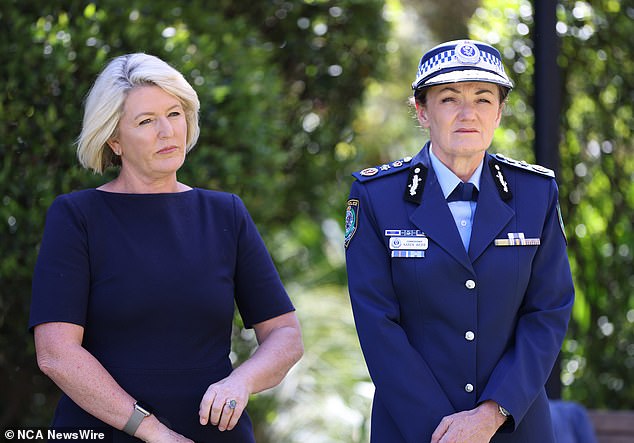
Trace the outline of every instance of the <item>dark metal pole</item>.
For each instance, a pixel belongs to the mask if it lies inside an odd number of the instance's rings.
[[[557,0],[535,0],[533,3],[535,16],[534,27],[535,60],[534,81],[535,142],[534,149],[537,163],[552,169],[557,173],[560,165],[559,156],[559,134],[561,103],[561,78],[557,59],[560,44],[556,29],[556,12]]]
[[[559,145],[559,132],[561,105],[561,78],[557,58],[559,51],[559,40],[556,30],[556,12],[557,0],[534,0],[534,39],[535,51],[534,84],[535,141],[534,150],[537,163],[554,170],[557,176],[560,168]],[[560,366],[561,362],[561,355],[559,355],[546,385],[548,397],[552,399],[557,399],[561,398]]]

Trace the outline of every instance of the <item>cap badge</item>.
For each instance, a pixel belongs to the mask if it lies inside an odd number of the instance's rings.
[[[475,64],[479,62],[480,58],[480,51],[474,43],[468,42],[462,42],[457,44],[455,48],[455,55],[458,61],[465,64]]]

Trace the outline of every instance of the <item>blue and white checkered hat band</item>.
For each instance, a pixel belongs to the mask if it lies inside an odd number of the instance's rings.
[[[419,69],[417,77],[425,77],[437,71],[447,68],[465,66],[465,64],[459,61],[455,54],[455,50],[453,49],[438,54],[426,61]],[[490,70],[502,76],[505,76],[501,61],[492,54],[491,53],[480,51],[480,60],[477,64],[478,67]]]
[[[456,41],[441,45],[433,49],[429,53],[437,52],[430,56],[425,55],[421,61],[415,82],[411,85],[414,89],[435,84],[465,81],[477,81],[478,76],[472,71],[482,71],[481,80],[500,84],[507,87],[512,88],[512,83],[505,73],[499,54],[494,48],[484,43],[472,41]],[[434,77],[441,76],[443,81]],[[470,72],[466,75],[460,75],[460,74]],[[449,75],[450,71],[454,73]]]

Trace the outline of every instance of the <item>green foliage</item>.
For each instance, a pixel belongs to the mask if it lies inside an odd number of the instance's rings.
[[[192,186],[232,191],[244,198],[286,280],[297,280],[307,263],[318,270],[306,277],[325,281],[345,282],[340,262],[336,273],[320,223],[340,210],[338,177],[348,173],[350,157],[342,147],[352,136],[351,120],[369,77],[380,73],[380,61],[387,28],[381,16],[382,1],[326,0],[240,2],[221,0],[212,3],[195,0],[179,5],[163,0],[129,2],[122,0],[89,3],[69,0],[56,2],[6,0],[0,7],[1,100],[0,155],[0,302],[0,424],[41,425],[47,422],[58,391],[36,369],[31,335],[26,332],[32,274],[47,208],[57,194],[101,184],[114,176],[116,170],[99,177],[80,169],[76,162],[74,141],[80,130],[83,99],[99,71],[111,57],[131,52],[147,52],[165,59],[182,72],[198,92],[201,100],[201,137],[178,178]],[[254,421],[269,422],[273,417],[265,415],[267,398],[253,399]],[[239,359],[245,357],[249,339],[235,349]]]
[[[561,170],[558,175],[562,210],[569,242],[569,253],[576,289],[576,300],[568,338],[564,345],[562,376],[565,397],[593,408],[632,408],[634,386],[629,382],[634,365],[634,282],[632,271],[634,236],[632,225],[634,201],[634,152],[631,141],[633,122],[634,67],[633,56],[634,8],[627,1],[607,0],[577,1],[561,0],[557,8],[557,29],[561,39],[560,64],[565,88],[561,128]],[[511,95],[510,112],[503,122],[504,130],[496,142],[508,150],[511,146],[528,154],[534,137],[523,129],[532,126],[531,104],[533,55],[530,31],[533,25],[531,3],[525,0],[487,0],[476,13],[472,25],[472,35],[511,50],[504,50],[506,66],[511,66],[516,88]],[[530,154],[521,157],[531,160]]]
[[[560,6],[558,12],[560,23],[566,24],[562,42],[563,70],[568,91],[565,106],[563,145],[573,147],[570,154],[562,157],[562,171],[566,171],[567,218],[571,233],[569,243],[573,263],[576,270],[577,298],[587,309],[583,312],[576,312],[567,350],[563,381],[570,386],[568,396],[596,407],[631,408],[634,388],[629,382],[634,367],[634,281],[632,274],[634,239],[632,228],[634,201],[634,150],[631,143],[633,122],[634,63],[632,59],[634,45],[633,30],[634,8],[625,1],[605,1],[573,2],[565,1]]]
[[[297,306],[305,343],[310,345],[304,357],[288,376],[278,395],[278,399],[293,412],[272,424],[279,441],[287,443],[322,442],[360,443],[368,441],[371,403],[374,389],[369,377],[354,330],[353,318],[350,305],[342,299],[342,288],[337,285],[321,285],[308,291],[304,288],[290,287],[291,290],[303,291],[303,296],[299,298]]]

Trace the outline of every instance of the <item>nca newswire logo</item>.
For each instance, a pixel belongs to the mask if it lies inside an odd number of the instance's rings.
[[[4,436],[6,440],[19,441],[23,440],[34,441],[112,441],[108,432],[91,429],[58,429],[36,428],[14,428],[4,430]]]

